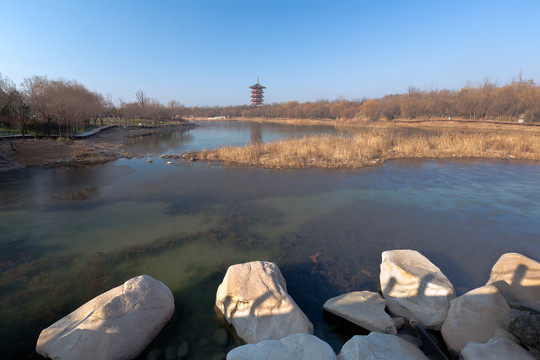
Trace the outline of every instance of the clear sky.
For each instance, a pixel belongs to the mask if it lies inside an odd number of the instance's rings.
[[[245,0],[140,1],[136,0],[2,0],[0,27],[0,73],[18,84],[26,77],[43,74],[53,79],[77,80],[90,90],[112,95],[113,100],[135,101],[135,91],[140,90],[165,104],[172,99],[188,106],[238,105],[250,103],[250,87],[260,77],[260,83],[266,86],[265,102],[333,100],[341,96],[347,99],[374,98],[393,93],[403,93],[411,86],[423,89],[458,89],[470,82],[477,84],[486,78],[504,84],[522,73],[524,78],[540,82],[540,0],[443,1],[339,0]]]

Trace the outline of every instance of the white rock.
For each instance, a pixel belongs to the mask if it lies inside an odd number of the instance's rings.
[[[485,343],[470,342],[462,349],[460,359],[465,360],[483,360],[487,359],[492,360],[534,360],[535,358],[526,350],[517,344],[505,338],[494,338]]]
[[[503,295],[512,307],[526,308],[540,313],[540,263],[536,261],[518,253],[507,253],[502,255],[493,267],[487,284],[493,284],[497,286]]]
[[[427,360],[427,357],[417,347],[394,335],[385,334],[373,332],[366,336],[362,336],[356,335],[344,344],[339,355],[337,357],[338,360],[387,360],[391,359],[408,360]]]
[[[162,283],[147,275],[143,275],[129,280],[122,285],[108,291],[91,300],[41,332],[36,347],[37,352],[44,356],[57,360],[76,359],[130,359],[138,356],[150,343],[172,317],[174,310],[174,299],[170,290]]]
[[[247,343],[256,343],[263,340],[277,340],[296,333],[313,334],[313,326],[307,318],[287,292],[286,283],[277,265],[271,262],[255,261],[247,263],[230,266],[224,278],[217,291],[215,305],[223,314],[225,318],[235,329],[239,337]]]
[[[367,291],[357,291],[344,294],[327,300],[323,306],[325,310],[344,318],[368,330],[392,334],[397,334],[394,322],[390,316],[385,312],[386,302],[378,293]]]
[[[504,321],[509,319],[510,315],[510,308],[506,301],[497,288],[493,285],[485,285],[485,286],[475,289],[451,301],[450,308],[448,312],[448,316],[441,329],[442,335],[449,350],[457,355],[470,341],[483,343],[494,337],[503,337],[514,341],[515,339],[509,332],[504,329]]]
[[[267,340],[254,344],[243,345],[232,350],[227,354],[226,360],[272,360],[276,359],[285,360],[336,360],[336,355],[329,345],[313,335],[303,334],[292,334],[280,340]]]
[[[383,296],[386,301],[388,309],[391,313],[401,316],[409,320],[414,319],[426,328],[439,330],[446,317],[450,302],[455,296],[454,287],[438,267],[417,251],[411,250],[392,250],[382,252],[380,280]]]

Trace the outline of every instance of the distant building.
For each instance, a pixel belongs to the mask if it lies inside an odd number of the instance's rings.
[[[259,79],[257,79],[257,83],[249,87],[252,89],[251,94],[252,92],[251,96],[252,106],[262,106],[263,102],[263,94],[265,88],[267,88],[263,86],[259,83]]]

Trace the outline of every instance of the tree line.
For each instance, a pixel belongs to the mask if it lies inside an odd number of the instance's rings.
[[[490,120],[516,122],[540,122],[540,87],[532,80],[525,80],[521,77],[503,86],[488,80],[476,85],[468,85],[457,91],[449,90],[421,90],[413,87],[409,88],[407,93],[388,95],[375,99],[348,100],[338,99],[333,101],[325,100],[300,103],[296,101],[277,103],[261,106],[238,106],[193,108],[190,113],[196,116],[205,117],[215,116],[281,118],[318,119],[333,119],[349,121],[368,121],[404,119],[447,119]]]
[[[24,135],[30,133],[72,137],[78,132],[93,126],[103,125],[104,118],[114,118],[116,122],[123,120],[126,125],[135,125],[142,119],[156,123],[160,121],[180,120],[187,115],[198,117],[212,117],[216,116],[315,119],[334,119],[353,122],[404,119],[457,119],[490,120],[531,123],[540,121],[540,87],[531,79],[526,81],[520,76],[506,85],[502,85],[486,80],[479,84],[466,86],[459,90],[422,90],[412,87],[406,93],[389,95],[374,99],[347,100],[341,98],[331,101],[325,99],[312,102],[291,101],[260,106],[242,105],[238,106],[186,107],[174,100],[163,106],[158,100],[148,97],[141,89],[135,93],[136,101],[127,103],[121,100],[114,104],[110,95],[105,96],[89,90],[77,81],[53,80],[43,76],[27,77],[19,87],[0,73],[0,128],[19,131]]]
[[[53,134],[63,137],[73,138],[76,133],[99,125],[103,126],[105,118],[122,118],[128,123],[134,124],[136,120],[144,119],[156,122],[163,120],[180,120],[186,110],[178,101],[170,101],[167,106],[163,105],[156,100],[148,97],[141,89],[135,93],[137,101],[129,103],[121,101],[115,105],[110,97],[89,90],[83,85],[76,81],[58,80],[52,80],[44,76],[35,76],[25,79],[21,85],[17,86],[10,80],[0,74],[0,128],[20,131],[24,136],[30,133],[49,135]]]

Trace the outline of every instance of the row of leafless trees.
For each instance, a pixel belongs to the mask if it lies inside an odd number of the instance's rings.
[[[167,106],[161,104],[158,100],[150,98],[141,90],[136,92],[136,102],[127,103],[120,101],[119,106],[115,110],[114,115],[123,119],[128,123],[133,124],[136,120],[141,119],[150,120],[154,123],[164,120],[181,120],[187,111],[185,107],[177,101],[173,100],[168,102]]]
[[[0,117],[3,127],[20,130],[24,136],[31,129],[36,132],[40,130],[45,133],[57,132],[61,136],[72,136],[76,131],[88,127],[91,121],[95,121],[104,115],[104,98],[99,94],[88,90],[81,84],[75,81],[55,80],[50,80],[45,77],[37,76],[25,79],[22,85],[18,88],[8,79],[0,75]]]
[[[294,101],[257,107],[241,106],[193,108],[190,112],[196,116],[233,116],[280,118],[299,118],[338,119],[355,121],[375,121],[381,119],[391,120],[398,119],[440,119],[455,118],[483,120],[514,121],[535,122],[540,121],[540,87],[532,80],[524,80],[520,78],[502,87],[487,80],[478,85],[469,85],[457,91],[445,90],[421,90],[411,87],[406,94],[389,95],[376,99],[351,101],[338,99],[334,101],[323,100],[301,103]]]
[[[480,84],[467,86],[457,91],[445,90],[421,90],[411,87],[406,94],[389,95],[376,99],[351,101],[342,99],[300,103],[296,101],[253,107],[248,105],[220,107],[198,107],[186,108],[176,101],[170,101],[166,106],[148,96],[141,90],[136,92],[136,101],[128,103],[121,101],[115,106],[110,97],[89,90],[77,81],[51,80],[44,76],[29,77],[18,87],[0,74],[0,127],[19,130],[24,134],[32,130],[36,133],[55,134],[71,137],[77,132],[103,121],[105,117],[120,118],[133,125],[143,119],[156,123],[163,120],[180,120],[187,115],[207,117],[218,116],[245,117],[338,119],[352,121],[369,121],[403,119],[453,118],[535,122],[540,121],[540,87],[532,80],[524,80],[520,77],[508,84],[501,86],[487,80]]]
[[[44,76],[36,76],[25,79],[22,84],[18,87],[11,81],[0,74],[0,127],[12,130],[16,129],[24,135],[30,131],[47,135],[56,134],[60,136],[71,137],[79,131],[87,129],[91,126],[102,125],[104,117],[122,117],[129,120],[147,119],[155,122],[162,120],[175,119],[180,120],[186,109],[176,101],[170,101],[167,107],[161,104],[156,100],[148,98],[143,91],[138,91],[136,95],[137,101],[132,103],[120,102],[119,106],[115,106],[110,98],[89,90],[77,81],[51,80]]]

